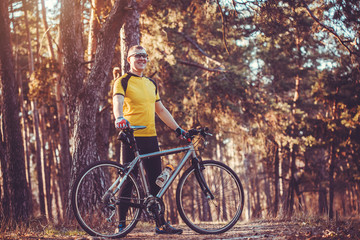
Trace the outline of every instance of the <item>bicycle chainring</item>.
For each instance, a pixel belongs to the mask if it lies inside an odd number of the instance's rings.
[[[148,197],[145,201],[144,203],[146,212],[149,217],[156,220],[158,217],[163,216],[165,210],[165,206],[163,200],[157,197]]]

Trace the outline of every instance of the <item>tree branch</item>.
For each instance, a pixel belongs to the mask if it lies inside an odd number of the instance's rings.
[[[237,13],[235,14],[239,14],[239,13],[236,9],[236,4],[235,0],[232,0],[232,4],[235,12]]]
[[[224,45],[226,50],[229,55],[230,55],[230,53],[228,49],[226,40],[225,31],[226,31],[225,20],[224,15],[222,11],[221,4],[220,6],[219,0],[217,0],[217,3],[221,14],[222,22],[223,38]]]
[[[346,44],[344,40],[342,40],[340,36],[330,27],[329,27],[322,23],[320,21],[312,12],[304,0],[301,0],[301,1],[309,14],[314,21],[318,23],[321,27],[330,33],[335,36],[335,37],[347,50],[350,54],[355,54]]]
[[[226,72],[226,70],[220,68],[214,69],[208,68],[198,63],[192,62],[190,62],[183,60],[180,59],[178,60],[177,61],[182,64],[196,67],[210,72]]]
[[[207,59],[214,63],[218,65],[222,68],[224,68],[223,64],[222,64],[219,62],[213,59],[199,46],[197,42],[192,39],[187,35],[183,32],[175,32],[181,35],[189,42],[198,50],[205,56],[206,56]]]

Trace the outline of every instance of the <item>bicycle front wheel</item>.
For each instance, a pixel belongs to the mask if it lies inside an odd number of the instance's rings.
[[[244,196],[242,184],[234,171],[223,163],[211,160],[202,162],[203,167],[202,174],[206,183],[215,199],[210,199],[205,196],[196,177],[195,168],[191,167],[185,171],[178,184],[176,196],[177,205],[179,213],[184,222],[192,229],[197,232],[203,234],[217,234],[225,232],[234,226],[241,216],[244,204]]]
[[[141,212],[140,206],[141,200],[141,196],[139,187],[134,176],[130,174],[121,189],[115,191],[124,176],[122,165],[111,161],[102,161],[90,165],[82,171],[76,180],[72,190],[72,205],[75,216],[81,227],[90,235],[111,238],[123,237],[134,228],[140,216]]]

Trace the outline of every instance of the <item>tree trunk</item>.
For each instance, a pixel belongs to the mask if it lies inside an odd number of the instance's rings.
[[[61,0],[60,29],[60,41],[62,46],[63,60],[63,71],[66,101],[69,119],[70,132],[72,133],[71,142],[72,152],[76,148],[75,139],[76,137],[74,133],[75,129],[75,118],[78,113],[76,109],[81,103],[78,98],[80,94],[85,95],[83,88],[83,81],[85,76],[85,72],[82,63],[84,62],[83,53],[83,47],[81,41],[82,37],[80,29],[81,29],[81,10],[79,1],[67,0]],[[66,203],[65,219],[69,222],[72,218],[71,211],[71,189],[71,185],[69,185],[68,191],[66,195],[64,203]],[[80,166],[85,166],[84,162],[81,162],[76,159],[73,159],[73,165],[76,169]],[[93,152],[95,148],[92,147],[87,149],[80,149],[85,153]],[[87,139],[82,139],[82,141],[89,142],[94,142],[94,139],[89,138]],[[76,176],[70,174],[69,179],[70,184],[71,183]],[[90,105],[94,108],[97,109],[97,105]]]
[[[274,171],[275,175],[274,178],[274,192],[275,190],[274,197],[273,213],[273,217],[276,217],[278,213],[279,205],[279,148],[276,144],[275,148]]]
[[[83,83],[85,75],[84,66],[84,61],[82,41],[82,33],[81,10],[80,1],[66,0],[61,0],[60,28],[61,28],[60,40],[62,45],[63,61],[63,73],[65,88],[66,101],[69,119],[70,132],[73,132],[75,117],[77,113],[76,107],[80,104],[78,102],[80,95],[85,95],[83,87]],[[75,147],[75,145],[72,141],[70,146]],[[73,136],[71,136],[72,140],[73,142]]]
[[[1,206],[2,214],[0,214],[0,219],[2,223],[8,223],[11,217],[11,212],[9,207],[11,202],[10,201],[9,178],[10,180],[9,174],[7,170],[9,168],[7,164],[10,162],[6,159],[6,148],[4,136],[4,130],[5,132],[3,121],[4,123],[4,118],[1,118],[0,127],[1,138],[0,147],[0,162],[1,166],[2,186],[2,191],[3,191],[1,199]],[[2,107],[4,105],[0,105],[1,114],[3,112]],[[1,103],[3,103],[2,95],[0,95],[1,99],[0,100]],[[3,91],[2,87],[1,89]],[[3,114],[0,115],[3,116]]]
[[[121,59],[121,66],[122,74],[124,74],[129,71],[129,64],[127,61],[127,55],[129,48],[135,45],[139,45],[140,43],[140,36],[139,21],[140,15],[139,11],[135,9],[135,10],[130,13],[127,18],[120,32],[120,37]],[[136,0],[131,0],[132,4],[134,4]]]
[[[30,193],[30,197],[32,197],[32,191],[33,187],[31,179],[32,174],[31,171],[31,162],[30,153],[29,142],[28,137],[25,138],[26,143],[24,143],[25,147],[27,147],[27,150],[25,150],[25,154],[27,155],[26,160],[26,171],[28,179],[28,184]],[[30,133],[31,125],[28,124],[28,121],[25,121],[25,116],[23,116],[23,123],[25,124],[23,128],[24,134],[25,136],[30,136]],[[30,205],[30,212],[34,211],[33,210],[33,204],[31,200]],[[24,105],[24,111],[26,110]]]
[[[254,194],[254,207],[252,216],[256,218],[262,217],[261,216],[261,209],[260,192],[261,192],[260,187],[260,183],[258,175],[256,174],[254,178],[253,190]]]
[[[281,146],[280,150],[279,148],[281,167],[281,175],[280,173],[281,179],[281,190],[282,194],[280,202],[282,203],[282,208],[284,213],[286,213],[287,209],[287,201],[288,193],[287,195],[288,189],[289,177],[288,177],[290,173],[290,162],[289,158],[290,151],[288,145],[284,145],[286,146]]]
[[[335,157],[334,143],[331,143],[330,150],[329,149],[330,157],[329,178],[329,219],[333,219],[334,217],[334,211],[333,207],[334,203],[334,190],[335,188],[334,183],[335,163],[336,155]]]
[[[57,114],[57,118],[59,127],[60,153],[59,151],[60,159],[60,164],[59,175],[60,179],[70,179],[70,171],[71,159],[69,139],[69,130],[66,113],[66,109],[63,97],[61,78],[60,74],[55,74],[55,85],[54,87],[56,100]],[[59,53],[56,60],[55,52],[53,48],[51,36],[48,30],[48,26],[47,22],[45,1],[41,0],[42,6],[42,18],[44,29],[46,33],[47,40],[48,46],[48,50],[51,60],[59,64],[61,71],[62,65],[61,63],[62,59],[62,55]],[[60,181],[59,185],[62,198],[61,197],[63,207],[66,201],[66,195],[69,189],[69,181]],[[64,208],[61,212],[65,212]],[[60,48],[62,43],[59,43]]]
[[[354,189],[353,190],[354,199],[356,199],[356,202],[354,203],[356,212],[358,214],[360,214],[360,193],[359,188],[360,190],[360,185],[359,183],[355,183],[356,185],[357,186],[353,188],[356,188]]]
[[[58,150],[54,147],[53,151],[54,151],[53,155],[55,156],[54,161],[54,175],[52,179],[52,184],[53,192],[55,195],[55,202],[57,210],[56,215],[58,222],[63,222],[63,221],[65,214],[66,209],[64,200],[66,200],[66,194],[62,195],[61,189],[63,180],[61,177],[61,173],[60,162],[57,160],[60,158],[56,157],[55,151]],[[55,146],[56,142],[52,144]]]
[[[29,145],[29,135],[28,131],[29,127],[27,121],[27,112],[26,107],[24,101],[24,97],[23,92],[21,75],[19,75],[20,77],[19,81],[20,101],[20,105],[22,116],[21,120],[22,122],[22,130],[24,145],[24,154],[26,166],[26,174],[30,192],[31,192],[32,187],[31,178],[30,164],[31,158],[30,160]]]
[[[109,109],[108,111],[109,104],[106,98],[110,89],[110,84],[105,86],[102,92],[100,92],[100,99],[103,100],[100,104],[100,110],[97,117],[97,138],[96,138],[98,149],[99,158],[102,160],[107,160],[108,158],[109,141],[110,123],[111,115]],[[90,22],[90,26],[88,38],[87,60],[89,61],[88,67],[91,67],[94,60],[96,50],[97,46],[97,36],[99,33],[100,27],[100,23],[101,11],[104,6],[104,0],[92,0]],[[105,79],[106,83],[111,81],[111,75]]]
[[[268,163],[270,163],[271,162],[269,158],[271,158],[271,155],[269,154],[268,160],[265,160],[267,163],[262,162],[261,164],[264,170],[264,192],[266,199],[265,198],[266,202],[267,215],[270,215],[272,208],[273,210],[272,201],[272,197],[271,186],[272,170]],[[270,146],[269,147],[270,149]]]
[[[51,171],[51,167],[53,160],[52,152],[52,148],[51,144],[49,140],[48,133],[46,129],[46,123],[47,115],[45,110],[43,106],[40,110],[40,123],[39,121],[41,133],[42,151],[42,160],[44,176],[45,196],[47,219],[48,220],[52,221],[53,217],[52,216],[52,205],[51,184],[51,178],[52,176]],[[47,148],[45,147],[48,146]]]
[[[2,104],[3,130],[4,138],[6,146],[5,152],[4,163],[1,169],[8,172],[7,178],[9,189],[9,205],[6,207],[10,209],[10,220],[13,220],[14,225],[23,222],[27,222],[30,216],[30,194],[26,180],[23,142],[19,115],[20,109],[18,97],[19,92],[15,77],[14,70],[11,41],[10,38],[10,30],[8,10],[8,1],[0,1],[0,30],[1,34],[0,43],[1,81],[2,87]]]
[[[92,62],[94,60],[97,44],[97,37],[96,37],[100,29],[100,25],[99,20],[100,22],[101,11],[103,6],[104,0],[91,0],[91,12],[89,24],[89,28],[88,41],[87,56],[87,60],[88,62]],[[90,69],[92,65],[91,63],[90,63],[89,64]]]
[[[65,207],[66,200],[66,196],[69,190],[69,182],[63,179],[70,179],[71,163],[71,159],[69,139],[69,129],[66,114],[66,110],[65,105],[62,94],[62,89],[60,76],[57,76],[55,86],[56,101],[57,111],[57,119],[59,127],[59,137],[60,147],[59,156],[60,160],[59,175],[59,180],[60,180],[59,184],[62,206]],[[63,208],[61,212],[65,212],[65,208]]]
[[[296,162],[296,157],[298,153],[298,145],[295,143],[293,143],[290,154],[291,154],[290,159],[291,168],[290,175],[289,192],[288,198],[287,205],[290,216],[293,214],[295,197],[295,191],[297,187],[297,183],[295,175],[297,171]],[[295,139],[298,138],[298,118],[296,114],[296,109],[300,94],[300,86],[301,78],[298,73],[295,78],[295,86],[293,99],[292,106],[292,116],[291,133],[291,137]],[[300,45],[302,40],[299,33],[297,28],[295,29],[296,33],[295,42],[297,49],[297,53],[296,64],[299,70],[302,69]]]
[[[334,211],[333,207],[334,203],[335,181],[335,177],[336,157],[336,152],[338,144],[336,140],[336,136],[334,136],[334,137],[330,144],[329,155],[330,157],[329,162],[330,160],[329,173],[329,219],[333,219],[334,215]],[[332,121],[334,121],[338,119],[337,110],[337,102],[338,101],[334,100],[332,108]],[[339,92],[339,88],[336,89],[336,94],[340,93]]]
[[[33,127],[35,135],[36,145],[36,156],[35,154],[36,162],[36,167],[38,183],[39,198],[40,212],[42,216],[46,216],[45,204],[45,200],[43,184],[43,176],[41,156],[42,148],[40,136],[39,121],[39,116],[36,99],[31,104],[32,108],[33,118]],[[28,64],[30,76],[34,71],[34,59],[33,52],[31,46],[31,40],[29,24],[27,16],[26,2],[27,1],[23,0],[24,11],[26,30],[28,42]]]
[[[227,214],[228,216],[227,212],[228,210],[226,206],[227,201],[226,196],[227,189],[226,185],[227,185],[224,180],[223,171],[221,171],[220,174],[220,179],[222,194],[222,211],[223,215],[222,217],[221,215],[222,219],[227,220]]]
[[[15,69],[19,70],[15,70],[15,78],[16,80],[19,84],[19,94],[20,98],[19,99],[20,103],[21,115],[21,122],[23,131],[22,131],[24,146],[25,167],[26,169],[26,176],[29,187],[29,189],[30,193],[32,188],[31,183],[30,162],[30,155],[28,145],[29,147],[28,132],[28,127],[26,122],[27,116],[27,112],[26,107],[24,101],[24,93],[23,89],[22,76],[19,69],[19,57],[19,51],[15,51],[15,55],[14,59]],[[13,22],[13,30],[15,37],[15,43],[17,47],[19,44],[19,40],[17,32],[18,30],[18,24],[15,22]],[[27,13],[25,10],[25,20],[26,24],[28,24],[27,17]],[[29,38],[29,32],[27,32],[28,34],[28,40]],[[11,10],[13,10],[12,6],[11,5]],[[32,205],[29,207],[32,208]]]
[[[40,212],[42,216],[46,216],[45,203],[44,187],[42,166],[41,153],[42,150],[40,136],[40,130],[39,115],[36,101],[32,101],[33,121],[33,127],[35,135],[36,141],[35,140],[36,149],[35,158],[36,162],[36,166],[38,185],[38,189],[39,193],[38,194],[39,198]]]
[[[169,214],[168,214],[170,217],[170,222],[174,224],[178,222],[178,218],[177,220],[175,212],[174,210],[176,209],[175,203],[175,199],[173,199],[174,193],[173,189],[171,188],[170,188],[166,195],[168,202],[169,206],[167,210]]]
[[[297,151],[293,148],[295,148],[295,143],[291,150],[291,156],[290,160],[291,164],[291,173],[288,191],[288,197],[287,206],[288,214],[291,216],[293,212],[294,208],[294,200],[295,196],[294,191],[295,193],[295,183],[296,163],[296,155],[295,151]]]
[[[97,143],[97,151],[101,160],[108,160],[109,152],[109,136],[111,125],[111,114],[109,110],[108,109],[108,102],[106,101],[102,101],[100,105],[100,109],[102,109],[97,115],[97,127],[96,129],[97,135],[96,139]],[[109,87],[106,87],[106,92],[109,92]],[[105,93],[102,98],[106,100]],[[108,78],[108,82],[111,82],[110,78]]]
[[[105,86],[109,84],[109,78],[107,78],[111,65],[116,43],[118,39],[120,28],[124,23],[127,16],[135,6],[130,6],[128,0],[117,0],[114,5],[105,23],[98,34],[98,44],[94,64],[90,74],[86,81],[82,85],[81,83],[84,71],[80,69],[81,63],[75,53],[74,42],[76,36],[73,30],[73,24],[74,8],[72,0],[62,0],[63,5],[61,16],[61,21],[63,28],[63,33],[62,37],[64,46],[64,60],[65,80],[68,91],[73,99],[78,99],[76,106],[76,110],[69,112],[74,113],[74,122],[76,126],[73,131],[72,144],[74,148],[73,157],[73,163],[71,169],[70,189],[81,168],[99,159],[96,141],[96,130],[97,116],[100,100],[100,93],[104,91]],[[71,205],[70,200],[67,209],[67,220],[71,217]],[[68,199],[71,197],[71,192],[69,191]]]
[[[250,219],[251,217],[251,197],[250,193],[251,189],[250,183],[251,185],[250,175],[251,177],[251,163],[249,157],[249,155],[245,154],[247,155],[244,155],[244,170],[245,172],[244,176],[245,186],[245,190],[247,206],[247,219]]]

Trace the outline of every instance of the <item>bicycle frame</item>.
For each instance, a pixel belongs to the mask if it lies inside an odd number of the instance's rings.
[[[149,184],[147,179],[145,173],[143,162],[147,160],[146,158],[176,154],[182,152],[186,152],[184,156],[179,163],[170,177],[165,184],[156,195],[157,198],[161,198],[165,193],[186,163],[191,157],[192,161],[192,165],[194,166],[196,173],[196,178],[201,188],[205,195],[209,199],[214,199],[214,197],[206,183],[202,174],[201,170],[202,168],[201,163],[196,156],[194,145],[191,138],[188,145],[184,147],[181,147],[165,150],[144,154],[140,154],[138,147],[137,147],[135,139],[133,135],[133,130],[127,133],[131,135],[124,134],[128,137],[127,142],[133,147],[134,151],[135,158],[124,168],[124,175],[122,179],[118,178],[106,192],[104,196],[108,195],[112,189],[117,188],[111,193],[114,195],[119,191],[127,179],[129,175],[138,164],[141,183],[145,192],[145,198],[153,196],[150,193]],[[141,130],[142,126],[134,126],[133,127]],[[129,203],[135,207],[139,204]],[[118,139],[122,140],[121,134],[120,134]]]
[[[175,148],[146,154],[139,154],[138,150],[135,151],[135,157],[126,169],[125,174],[122,180],[119,184],[114,193],[114,194],[119,190],[126,180],[129,175],[138,163],[139,167],[139,172],[141,181],[145,191],[146,196],[151,196],[149,188],[149,184],[145,174],[144,166],[142,161],[146,161],[146,158],[158,156],[162,156],[176,154],[182,152],[186,152],[186,153],[166,183],[160,190],[155,197],[161,198],[172,183],[183,167],[190,157],[192,156],[192,159],[196,158],[196,155],[193,143],[189,143],[189,145],[184,147]],[[112,187],[116,185],[118,181],[115,181]]]

